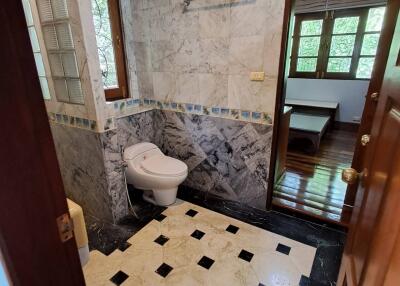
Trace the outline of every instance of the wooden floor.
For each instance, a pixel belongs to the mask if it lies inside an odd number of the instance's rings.
[[[355,146],[356,132],[337,130],[332,130],[325,135],[321,142],[320,148],[316,155],[309,155],[305,154],[300,151],[296,151],[289,148],[286,163],[286,170],[277,183],[274,190],[273,205],[296,211],[324,220],[342,225],[347,225],[350,217],[349,213],[343,210],[343,206],[347,185],[341,181],[341,173],[343,169],[351,166],[352,159]]]

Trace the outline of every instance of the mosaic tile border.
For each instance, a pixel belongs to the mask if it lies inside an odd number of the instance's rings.
[[[118,117],[127,116],[135,113],[134,111],[142,112],[144,110],[137,110],[140,107],[174,111],[179,112],[183,112],[191,114],[195,114],[211,116],[256,123],[272,125],[272,116],[265,112],[253,111],[249,110],[233,109],[217,106],[208,107],[200,104],[184,103],[161,101],[150,99],[131,99],[127,100],[122,100],[113,102],[113,108],[115,112],[119,112],[114,116]],[[135,108],[136,110],[130,110],[134,112],[129,113],[129,108]]]
[[[213,106],[213,107],[204,106],[199,104],[186,103],[168,102],[159,101],[152,99],[125,99],[123,100],[115,101],[110,104],[114,112],[114,116],[107,118],[104,124],[104,130],[98,130],[97,121],[59,113],[49,112],[48,114],[49,120],[61,124],[93,131],[102,132],[116,128],[115,123],[116,118],[124,117],[154,109],[166,110],[191,114],[196,114],[242,121],[268,125],[272,125],[272,118],[268,113],[264,112],[236,109],[231,109],[224,107]]]
[[[74,116],[59,113],[49,112],[48,115],[49,120],[56,123],[70,126],[88,130],[95,131],[97,130],[97,123],[95,120],[91,120],[86,118],[82,118]]]

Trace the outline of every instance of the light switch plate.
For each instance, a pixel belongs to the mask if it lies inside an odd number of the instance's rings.
[[[251,72],[250,75],[250,80],[253,81],[264,81],[265,75],[265,73],[263,72]]]

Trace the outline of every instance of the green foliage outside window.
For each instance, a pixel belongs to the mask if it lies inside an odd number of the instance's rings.
[[[118,85],[114,52],[111,29],[110,21],[109,17],[108,6],[107,0],[92,0],[92,6],[96,38],[101,70],[103,83],[104,87],[107,88],[114,87]]]

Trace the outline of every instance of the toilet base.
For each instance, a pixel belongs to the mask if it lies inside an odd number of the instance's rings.
[[[151,204],[162,206],[166,206],[174,204],[176,201],[177,192],[178,188],[174,188],[157,190],[145,190],[143,194],[143,199],[148,202],[153,203]]]

